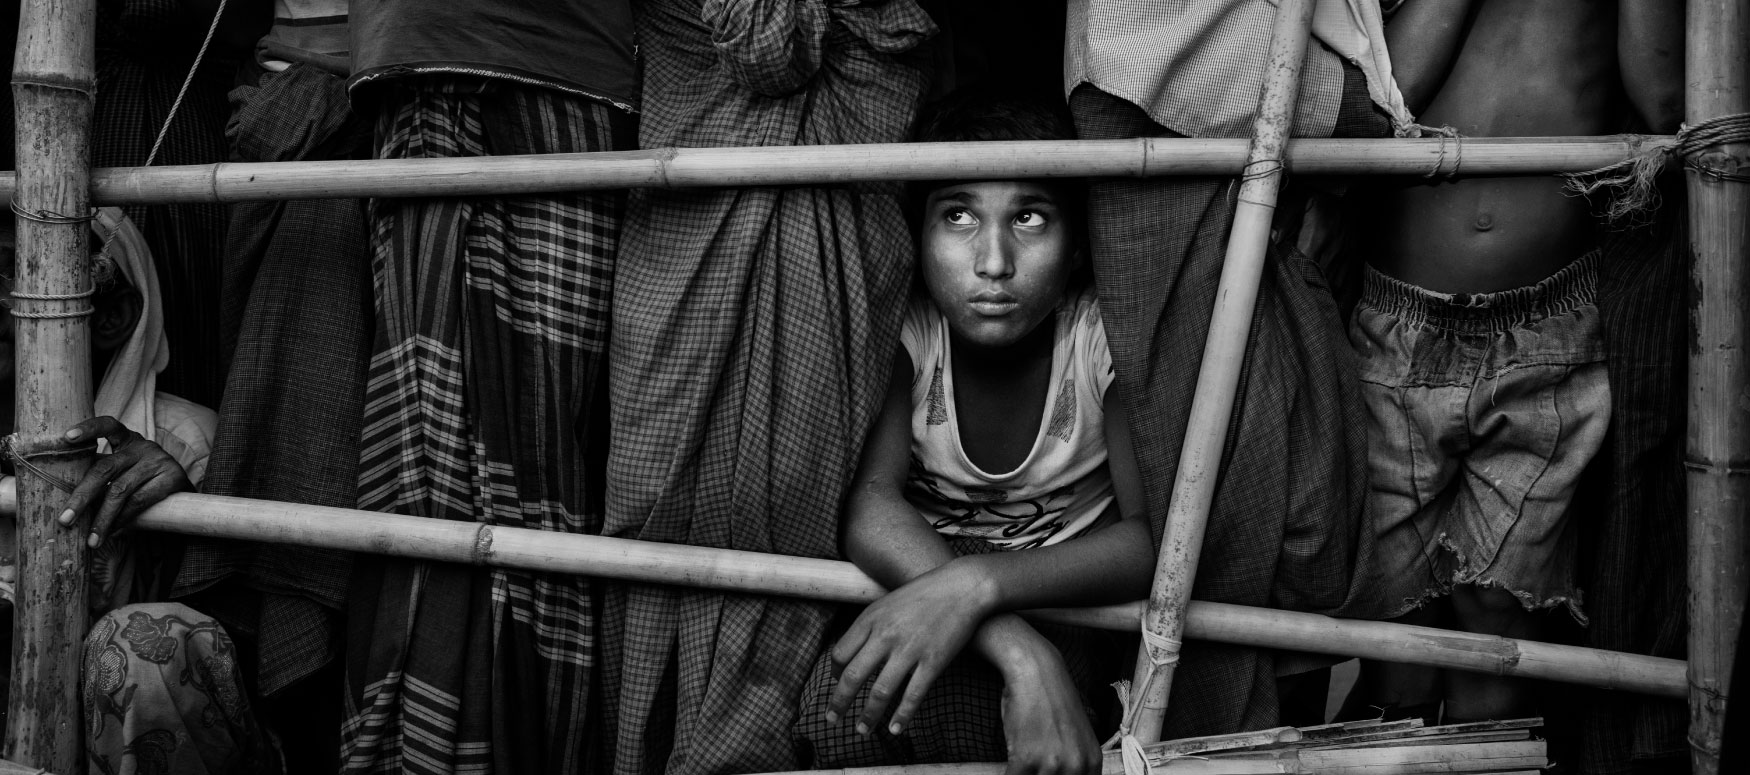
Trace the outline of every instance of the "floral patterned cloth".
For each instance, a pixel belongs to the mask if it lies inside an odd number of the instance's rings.
[[[82,687],[89,772],[104,775],[217,775],[221,773],[273,773],[280,769],[255,720],[243,687],[234,643],[217,622],[179,603],[128,605],[99,618],[86,638]]]

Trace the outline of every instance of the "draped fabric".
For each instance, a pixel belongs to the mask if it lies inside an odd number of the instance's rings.
[[[597,411],[621,196],[605,192],[539,196],[374,200],[369,213],[376,305],[376,332],[368,372],[359,484],[360,508],[563,533],[600,532],[600,465],[589,453],[601,433]],[[521,572],[360,556],[349,606],[344,772],[428,772],[571,773],[582,769],[596,647],[596,598],[591,581],[574,575]],[[433,76],[375,89],[378,157],[421,158],[611,150],[620,111],[564,93],[506,82]]]
[[[840,502],[883,396],[914,256],[894,184],[633,192],[614,295],[606,535],[810,557],[836,557]],[[646,66],[640,142],[645,148],[893,142],[903,141],[927,80],[915,47],[935,29],[911,0],[856,6],[813,0],[655,0],[640,4],[639,37]],[[832,607],[816,603],[670,587],[630,586],[610,596],[604,633],[605,753],[616,773],[711,774],[795,769],[788,736],[803,683],[819,650]]]
[[[1590,624],[1583,633],[1583,646],[1679,659],[1686,659],[1687,613],[1685,499],[1686,392],[1690,266],[1687,213],[1680,180],[1668,180],[1664,207],[1650,226],[1608,234],[1601,245],[1598,307],[1602,318],[1612,399],[1612,426],[1574,505],[1581,533],[1579,584],[1585,592]],[[1665,766],[1686,769],[1688,706],[1681,700],[1567,686],[1555,695],[1581,716],[1581,771],[1606,775],[1642,772],[1647,760],[1662,759]]]
[[[97,100],[92,123],[92,166],[120,167],[144,165],[218,6],[205,0],[124,0],[98,4],[96,75]],[[161,388],[206,406],[217,406],[224,377],[218,359],[219,278],[224,246],[226,206],[217,202],[123,207],[143,234],[156,263],[164,301],[165,327],[173,356],[161,379]],[[230,9],[165,135],[154,166],[218,163],[226,159],[224,128],[228,109],[224,98],[234,66],[271,22],[271,4],[263,3]]]
[[[204,493],[348,508],[357,506],[358,462],[365,371],[372,331],[369,262],[364,207],[359,199],[237,203],[233,207],[225,254],[220,340],[229,378],[220,412],[221,424]],[[351,556],[337,551],[243,542],[190,540],[173,594],[199,597],[198,605],[239,635],[254,636],[256,664],[251,667],[261,692],[271,696],[337,657]],[[353,157],[368,148],[368,130],[348,106],[343,77],[300,63],[233,91],[234,114],[227,128],[234,162],[272,162]]]
[[[1351,570],[1372,541],[1362,516],[1367,490],[1367,428],[1354,363],[1334,302],[1317,267],[1299,253],[1273,246],[1264,270],[1195,585],[1193,599],[1331,613],[1342,608],[1351,591]],[[1194,392],[1239,186],[1238,178],[1180,178],[1103,182],[1091,186],[1089,204],[1091,250],[1117,382],[1131,413],[1130,426],[1148,511],[1158,538],[1164,521]],[[1188,642],[1174,680],[1164,735],[1168,739],[1268,727],[1278,722],[1274,658],[1265,650]],[[1072,95],[1071,109],[1084,140],[1173,135],[1139,108],[1085,85]]]

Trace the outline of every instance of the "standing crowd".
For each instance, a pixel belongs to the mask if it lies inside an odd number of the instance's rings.
[[[1107,684],[1130,675],[1137,636],[1036,623],[1017,611],[1126,602],[1148,593],[1241,180],[1223,176],[1017,180],[968,177],[933,181],[106,208],[93,223],[97,414],[66,437],[104,450],[61,522],[90,536],[95,587],[83,690],[93,772],[601,773],[711,775],[1004,759],[1013,775],[1092,774],[1122,712]],[[1421,177],[1291,178],[1278,205],[1194,594],[1200,600],[1395,621],[1672,657],[1683,654],[1682,411],[1685,261],[1680,196],[1631,224],[1610,223],[1554,176],[1467,176],[1464,137],[1672,133],[1682,113],[1682,4],[1674,0],[1333,0],[1321,2],[1293,120],[1296,137],[1446,136],[1457,156]],[[569,0],[544,4],[450,0],[100,1],[97,165],[463,157],[646,149],[1250,135],[1276,10],[1269,1]],[[866,607],[544,573],[128,532],[129,520],[171,492],[187,490],[522,528],[851,561],[890,591]],[[1686,765],[1682,703],[1366,662],[1339,716],[1464,721],[1543,715],[1558,758],[1578,772],[1625,774]],[[1312,655],[1194,641],[1179,661],[1164,737],[1322,723],[1332,661]]]

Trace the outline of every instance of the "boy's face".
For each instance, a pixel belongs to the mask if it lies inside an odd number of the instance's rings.
[[[1052,314],[1062,298],[1069,279],[1081,261],[1074,227],[1056,189],[1040,181],[986,181],[952,184],[932,190],[927,198],[920,242],[923,277],[933,301],[958,339],[978,346],[998,348],[1016,344]]]

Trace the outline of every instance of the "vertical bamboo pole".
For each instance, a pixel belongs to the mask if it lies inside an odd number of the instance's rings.
[[[1750,389],[1750,360],[1745,356],[1750,279],[1745,263],[1750,254],[1750,184],[1712,174],[1708,170],[1739,176],[1750,175],[1750,144],[1738,143],[1709,148],[1686,160],[1693,284],[1687,447],[1690,732],[1692,770],[1699,775],[1717,774],[1727,694],[1750,575],[1746,568],[1746,520],[1750,494],[1750,406],[1743,398]],[[1707,119],[1750,112],[1750,42],[1750,15],[1743,0],[1688,0],[1686,58],[1686,122],[1692,126]]]
[[[1181,455],[1151,593],[1144,619],[1144,642],[1140,650],[1131,703],[1130,735],[1145,745],[1159,740],[1206,526],[1246,349],[1282,174],[1282,157],[1292,126],[1313,11],[1312,0],[1280,0],[1253,135]]]
[[[90,288],[88,247],[89,133],[93,104],[95,0],[28,0],[22,7],[13,79],[16,108],[18,177],[15,205],[35,217],[17,217],[18,275],[14,294],[72,297]],[[84,772],[79,701],[80,646],[87,624],[85,543],[81,534],[61,529],[54,520],[65,497],[28,468],[20,465],[19,577],[13,633],[14,651],[6,757],[64,774]],[[90,414],[92,393],[88,331],[89,299],[15,299],[17,386],[17,430],[25,454]],[[75,481],[86,465],[82,459],[43,457],[32,462],[51,475]]]

